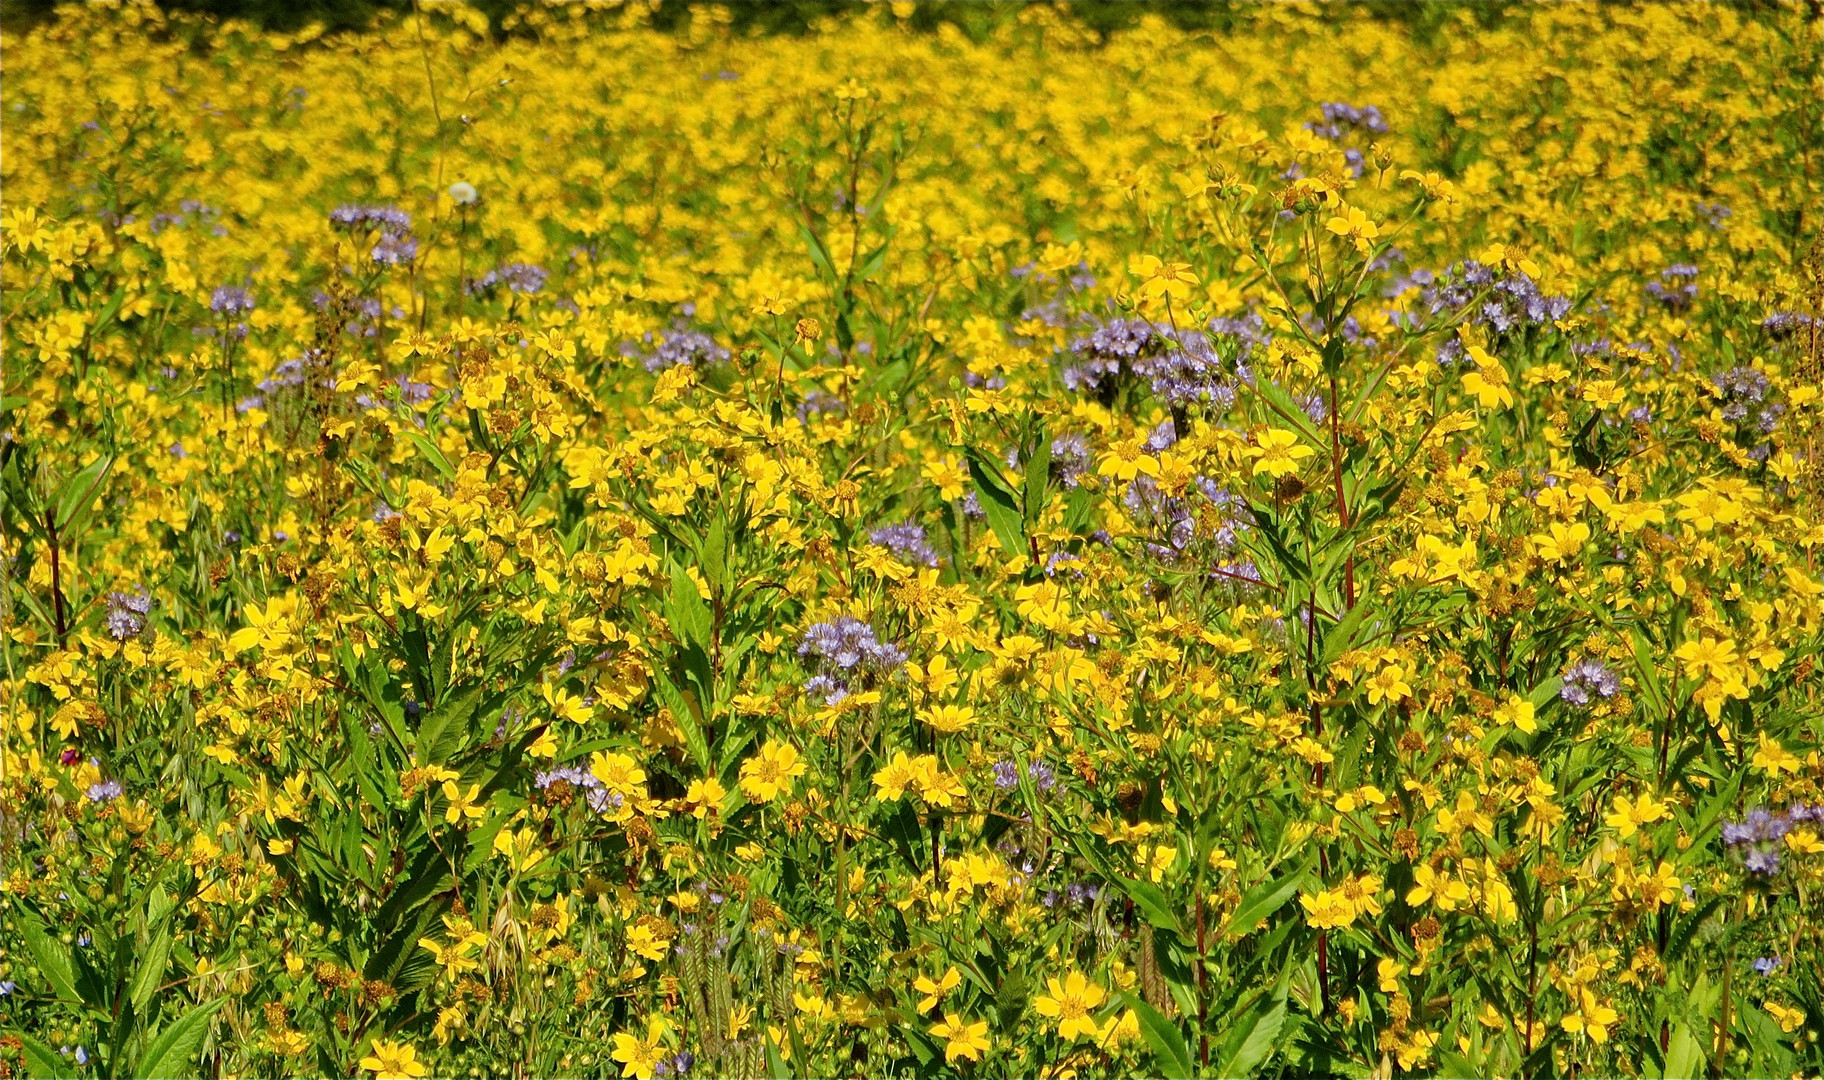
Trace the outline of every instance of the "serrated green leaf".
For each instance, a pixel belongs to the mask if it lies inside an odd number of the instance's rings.
[[[197,1058],[211,1018],[227,999],[218,998],[190,1010],[163,1030],[147,1048],[131,1074],[140,1080],[174,1080],[199,1075]]]
[[[1224,1056],[1214,1075],[1222,1077],[1239,1077],[1253,1075],[1257,1069],[1273,1053],[1286,1018],[1286,1005],[1283,996],[1267,1007],[1258,1006],[1245,1014],[1224,1040]]]
[[[77,988],[72,961],[68,950],[59,942],[53,939],[36,915],[22,915],[18,920],[22,937],[35,962],[50,983],[52,989],[59,998],[71,1003],[82,1003],[83,999]]]
[[[980,504],[992,529],[1010,555],[1023,559],[1030,554],[1025,539],[1024,519],[1019,504],[1010,488],[1001,480],[995,467],[984,459],[979,450],[970,446],[966,451],[969,469],[977,491]]]
[[[1230,936],[1239,937],[1251,932],[1285,905],[1298,890],[1305,876],[1304,868],[1283,877],[1262,882],[1244,893],[1228,923],[1227,932]]]
[[[67,1080],[75,1076],[74,1070],[68,1067],[63,1058],[48,1046],[32,1036],[23,1032],[14,1032],[22,1042],[27,1075],[32,1080]]]
[[[1187,1080],[1194,1075],[1194,1064],[1189,1047],[1180,1029],[1160,1011],[1135,994],[1128,992],[1121,995],[1127,1006],[1133,1010],[1139,1022],[1142,1035],[1155,1056],[1159,1075],[1171,1080]]]

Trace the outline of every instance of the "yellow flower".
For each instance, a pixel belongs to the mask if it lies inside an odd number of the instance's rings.
[[[975,710],[968,706],[943,705],[922,711],[919,718],[939,732],[950,734],[965,730],[975,722],[976,716]]]
[[[1758,738],[1759,746],[1751,761],[1754,766],[1777,778],[1783,772],[1788,772],[1796,775],[1802,769],[1802,761],[1777,741],[1762,733]]]
[[[1186,263],[1168,263],[1153,255],[1140,255],[1133,263],[1133,272],[1143,280],[1138,290],[1141,297],[1148,299],[1156,299],[1163,296],[1174,300],[1185,301],[1191,297],[1193,288],[1199,283],[1198,277],[1190,272],[1190,266]]]
[[[1098,1030],[1097,1022],[1089,1014],[1106,1000],[1106,991],[1100,986],[1091,982],[1079,971],[1071,971],[1062,982],[1055,977],[1048,979],[1048,994],[1034,998],[1034,1008],[1042,1016],[1056,1019],[1058,1035],[1069,1042],[1086,1036],[1094,1037]]]
[[[1724,682],[1735,675],[1739,660],[1733,641],[1726,637],[1720,639],[1706,636],[1686,641],[1675,650],[1675,656],[1684,662],[1689,673],[1696,674],[1706,673],[1711,677]]]
[[[751,801],[758,803],[768,803],[782,795],[788,795],[792,792],[795,778],[803,775],[807,767],[794,746],[770,739],[763,746],[759,755],[745,762],[741,768],[739,785]]]
[[[920,1013],[927,1012],[936,1007],[942,997],[961,983],[960,971],[954,966],[950,966],[944,975],[939,979],[934,981],[928,976],[922,974],[914,981],[914,989],[925,996],[919,1002],[917,1008]]]
[[[522,873],[541,863],[546,856],[534,828],[526,827],[516,832],[506,827],[496,834],[492,846],[495,853],[506,858],[510,869],[516,873]]]
[[[1483,408],[1511,407],[1515,400],[1509,387],[1507,373],[1498,360],[1479,347],[1471,346],[1468,350],[1469,359],[1478,365],[1477,370],[1466,373],[1463,377],[1463,387],[1475,396]]]
[[[1358,207],[1348,207],[1345,216],[1331,217],[1326,224],[1327,229],[1334,234],[1351,239],[1359,252],[1365,253],[1371,249],[1370,241],[1379,235],[1378,225],[1370,219],[1364,211]]]
[[[1582,553],[1585,544],[1591,536],[1591,528],[1580,522],[1567,525],[1555,523],[1550,526],[1550,534],[1535,534],[1530,537],[1539,558],[1548,563],[1557,563],[1576,558]]]
[[[1763,1006],[1769,1014],[1773,1016],[1784,1033],[1791,1033],[1797,1030],[1803,1024],[1806,1017],[1805,1009],[1784,1006],[1772,1001],[1764,1001]]]
[[[1097,470],[1099,475],[1108,476],[1122,482],[1133,481],[1138,475],[1157,476],[1159,469],[1158,460],[1145,451],[1146,434],[1139,434],[1128,440],[1111,445],[1109,452],[1102,457]]]
[[[1300,893],[1300,902],[1307,912],[1307,920],[1312,927],[1321,929],[1346,927],[1356,918],[1356,912],[1353,903],[1339,892],[1326,890],[1314,895],[1307,893]]]
[[[1254,459],[1254,470],[1256,474],[1275,478],[1298,471],[1300,461],[1314,456],[1315,451],[1303,444],[1295,433],[1280,429],[1268,429],[1259,435],[1256,445],[1248,449],[1248,455]]]
[[[1624,840],[1631,838],[1642,825],[1657,821],[1666,816],[1668,809],[1666,804],[1654,801],[1650,795],[1643,793],[1631,804],[1624,796],[1616,796],[1613,802],[1613,811],[1604,818],[1605,824],[1616,829],[1620,838]]]
[[[591,774],[602,783],[608,791],[625,799],[635,799],[644,795],[647,774],[632,757],[623,754],[595,752],[591,756]]]
[[[945,1057],[947,1062],[953,1063],[960,1058],[966,1058],[971,1061],[979,1061],[981,1054],[991,1048],[986,1036],[988,1026],[985,1021],[968,1022],[962,1019],[959,1014],[952,1012],[947,1014],[942,1022],[931,1026],[930,1033],[946,1040]]]
[[[462,821],[479,819],[485,816],[485,808],[474,804],[480,794],[480,783],[471,784],[469,791],[465,794],[454,781],[445,780],[440,788],[448,801],[445,814],[446,822],[452,824]]]
[[[1587,988],[1579,988],[1578,995],[1579,1006],[1576,1012],[1564,1016],[1560,1022],[1563,1029],[1574,1034],[1581,1033],[1586,1034],[1596,1043],[1604,1043],[1608,1040],[1609,1027],[1619,1020],[1618,1012],[1606,1005],[1599,1002],[1592,991]]]
[[[1497,723],[1510,725],[1529,735],[1537,730],[1536,711],[1531,702],[1517,695],[1511,695],[1507,702],[1496,708],[1494,718]]]
[[[653,1015],[649,1021],[646,1039],[624,1032],[614,1034],[612,1038],[613,1048],[611,1056],[614,1061],[621,1063],[621,1075],[639,1080],[652,1080],[657,1066],[666,1054],[665,1039],[669,1029],[667,1022],[661,1016]]]
[[[369,1055],[360,1061],[360,1067],[374,1072],[377,1080],[414,1080],[425,1075],[428,1071],[425,1065],[417,1060],[414,1045],[407,1043],[395,1043],[384,1040],[377,1040],[370,1049]]]
[[[878,789],[875,796],[878,801],[885,802],[897,801],[903,798],[906,788],[914,784],[915,772],[912,760],[904,750],[897,752],[889,762],[873,774],[872,783]]]
[[[1391,704],[1412,696],[1412,688],[1405,680],[1405,673],[1398,664],[1385,666],[1368,681],[1367,688],[1370,705],[1377,704],[1384,700]]]

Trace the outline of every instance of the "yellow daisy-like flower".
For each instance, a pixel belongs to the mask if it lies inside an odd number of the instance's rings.
[[[795,779],[803,775],[807,767],[794,746],[769,739],[763,746],[758,756],[747,761],[741,768],[739,786],[751,801],[758,803],[768,803],[782,795],[788,795],[792,792]]]
[[[385,1040],[377,1040],[370,1049],[369,1055],[360,1061],[360,1067],[373,1072],[377,1080],[415,1080],[428,1072],[427,1066],[417,1060],[415,1048],[411,1043],[396,1043]]]
[[[1100,985],[1091,982],[1079,971],[1072,971],[1061,981],[1055,977],[1048,979],[1048,994],[1034,998],[1034,1008],[1042,1016],[1056,1019],[1058,1035],[1069,1042],[1085,1037],[1095,1037],[1099,1029],[1091,1013],[1106,1000],[1106,992]]]
[[[1254,473],[1274,478],[1298,471],[1302,461],[1313,456],[1315,451],[1300,442],[1299,437],[1293,432],[1280,429],[1270,429],[1261,433],[1255,446],[1249,449],[1248,454],[1254,458]]]

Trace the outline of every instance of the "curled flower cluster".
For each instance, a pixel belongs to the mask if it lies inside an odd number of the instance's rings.
[[[871,543],[889,550],[906,562],[927,567],[936,567],[940,560],[938,553],[929,544],[924,527],[910,523],[882,527],[872,531],[869,538]]]
[[[1750,810],[1740,822],[1724,823],[1721,834],[1724,845],[1740,857],[1744,869],[1754,876],[1765,878],[1777,874],[1781,867],[1781,843],[1795,828],[1814,823],[1824,823],[1824,804],[1809,805],[1795,804],[1780,813],[1762,807]]]
[[[897,645],[880,642],[871,626],[852,616],[842,615],[833,620],[817,623],[808,628],[797,651],[799,656],[811,662],[818,672],[804,685],[805,693],[822,699],[826,705],[834,706],[853,693],[903,665],[908,657]]]
[[[727,361],[731,355],[729,350],[718,343],[709,334],[695,330],[678,328],[662,334],[656,348],[644,358],[643,363],[647,371],[656,373],[677,366],[705,367],[711,364]]]
[[[1587,658],[1574,663],[1563,675],[1559,696],[1565,703],[1579,707],[1585,707],[1597,701],[1612,698],[1621,690],[1621,680],[1610,668],[1595,659]]]

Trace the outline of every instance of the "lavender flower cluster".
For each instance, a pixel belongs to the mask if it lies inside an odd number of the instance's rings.
[[[1687,310],[1698,296],[1698,287],[1695,282],[1699,269],[1693,264],[1674,264],[1661,272],[1659,280],[1649,282],[1645,287],[1646,293],[1673,312],[1681,312]]]
[[[1112,399],[1115,379],[1132,368],[1134,361],[1162,353],[1167,346],[1165,338],[1154,324],[1146,320],[1116,318],[1070,343],[1069,349],[1074,361],[1063,368],[1059,375],[1068,390],[1095,393],[1103,390],[1105,381],[1110,384],[1104,395]]]
[[[821,697],[826,705],[833,706],[882,675],[890,673],[905,663],[908,655],[895,644],[881,642],[871,626],[848,614],[830,621],[817,623],[808,628],[796,653],[817,671],[803,688],[807,693]]]
[[[1056,784],[1056,774],[1054,769],[1044,762],[1035,759],[1027,764],[1026,775],[1032,780],[1035,790],[1041,794],[1049,793]],[[1008,790],[1018,786],[1020,772],[1017,763],[1010,759],[1005,759],[995,763],[992,767],[996,789]]]
[[[1785,340],[1797,335],[1800,331],[1812,327],[1817,322],[1812,317],[1801,313],[1789,311],[1780,311],[1769,314],[1760,324],[1763,331],[1775,340]]]
[[[1795,827],[1808,822],[1824,823],[1824,804],[1813,805],[1795,804],[1783,812],[1776,813],[1764,808],[1751,809],[1741,822],[1725,823],[1722,829],[1722,840],[1726,847],[1740,854],[1744,867],[1749,873],[1763,877],[1770,877],[1779,871],[1781,863],[1780,842]]]
[[[474,296],[491,296],[503,287],[516,294],[532,294],[541,291],[549,276],[547,270],[537,265],[516,262],[502,265],[467,283],[464,287],[468,294]]]
[[[1212,319],[1204,330],[1178,331],[1143,320],[1114,319],[1069,344],[1072,360],[1059,374],[1066,389],[1094,394],[1104,401],[1112,400],[1124,375],[1147,379],[1153,394],[1170,405],[1212,404],[1224,409],[1233,403],[1236,380],[1251,380],[1247,362],[1254,347],[1268,341],[1263,320],[1252,314],[1235,319]]]
[[[1050,477],[1067,489],[1073,489],[1080,486],[1082,477],[1090,471],[1092,462],[1089,444],[1083,435],[1076,433],[1067,433],[1052,439],[1051,446]]]
[[[1712,376],[1712,382],[1723,399],[1721,411],[1723,419],[1733,422],[1746,420],[1755,407],[1763,403],[1772,387],[1765,374],[1749,366],[1738,366],[1725,372]],[[1760,410],[1756,424],[1763,433],[1772,433],[1785,409],[1775,402]]]
[[[608,791],[602,781],[586,768],[575,765],[563,765],[535,774],[534,782],[541,792],[561,782],[581,791],[587,804],[592,812],[602,814],[619,809],[624,801],[618,793]]]
[[[223,285],[213,290],[210,305],[211,312],[219,315],[234,316],[250,313],[255,307],[255,299],[249,290],[235,286]]]
[[[1184,565],[1205,557],[1219,560],[1233,551],[1238,532],[1251,525],[1251,515],[1244,500],[1229,493],[1208,477],[1196,476],[1192,485],[1202,499],[1220,512],[1219,523],[1212,534],[1202,538],[1198,536],[1199,505],[1195,496],[1175,497],[1162,492],[1150,477],[1140,476],[1130,483],[1123,495],[1123,505],[1137,522],[1150,526],[1152,537],[1144,545],[1152,557],[1168,565]]]
[[[1597,660],[1587,658],[1576,662],[1563,676],[1559,696],[1566,703],[1576,707],[1586,707],[1597,699],[1609,699],[1619,692],[1621,685],[1619,677],[1606,666]]]
[[[934,568],[939,565],[939,555],[928,543],[926,529],[916,524],[906,523],[886,526],[873,530],[870,534],[870,542],[874,545],[886,548],[907,563]]]
[[[332,210],[328,218],[332,225],[350,232],[381,233],[370,253],[371,260],[381,265],[394,266],[411,262],[417,256],[418,242],[411,232],[411,218],[408,213],[395,207],[347,204]]]
[[[1480,305],[1467,313],[1467,322],[1487,327],[1498,337],[1549,326],[1570,312],[1572,305],[1570,298],[1544,294],[1529,275],[1517,271],[1503,276],[1477,261],[1469,260],[1453,265],[1444,276],[1422,290],[1421,301],[1431,316],[1448,319],[1463,313],[1481,296]],[[1437,349],[1437,362],[1444,367],[1459,363],[1466,357],[1461,341],[1453,336]],[[1418,282],[1416,273],[1409,281]]]
[[[1260,317],[1251,315],[1236,319],[1214,319],[1206,331],[1190,330],[1178,335],[1166,329],[1162,336],[1177,340],[1181,347],[1135,361],[1135,373],[1149,380],[1152,393],[1173,407],[1194,404],[1213,405],[1225,410],[1234,403],[1236,381],[1251,382],[1252,375],[1247,362],[1254,347],[1268,340]]]
[[[1362,133],[1377,135],[1387,133],[1390,129],[1377,105],[1358,107],[1338,102],[1328,102],[1321,106],[1323,121],[1306,122],[1305,128],[1320,137],[1339,143],[1353,134]],[[1344,148],[1345,159],[1353,177],[1361,177],[1365,164],[1365,157],[1361,149],[1351,146]]]
[[[662,336],[655,350],[642,359],[647,371],[656,373],[677,366],[701,367],[728,360],[731,354],[728,349],[719,345],[709,334],[680,327]],[[647,342],[651,343],[652,335],[647,334]]]
[[[152,600],[144,585],[139,585],[132,594],[116,591],[108,593],[106,625],[111,636],[116,640],[122,641],[138,637],[146,630],[148,616],[152,607]]]

